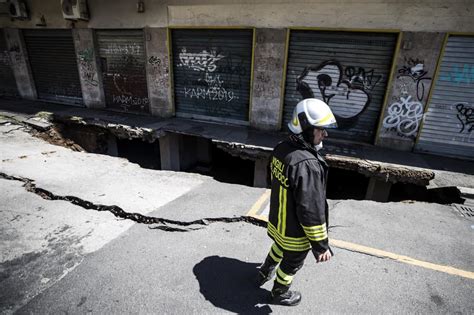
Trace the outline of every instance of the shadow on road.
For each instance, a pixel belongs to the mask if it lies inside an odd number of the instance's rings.
[[[200,285],[200,291],[207,300],[217,307],[232,312],[241,314],[246,313],[268,314],[273,311],[267,304],[269,301],[269,291],[257,287],[256,282],[256,276],[258,264],[254,263],[247,263],[236,259],[216,256],[211,256],[205,258],[194,267],[193,271]]]

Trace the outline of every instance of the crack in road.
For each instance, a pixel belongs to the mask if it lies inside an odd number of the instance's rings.
[[[1,133],[4,135],[8,134],[14,131],[16,131],[22,129],[26,130],[27,129],[23,126],[22,126],[12,129],[9,130]]]
[[[13,176],[0,172],[0,178],[23,182],[23,186],[27,191],[35,194],[46,200],[59,200],[66,201],[88,210],[107,211],[122,219],[128,219],[138,223],[149,224],[160,224],[149,229],[158,229],[170,232],[187,232],[202,229],[203,227],[197,228],[191,226],[206,226],[213,223],[220,222],[228,223],[243,222],[262,227],[266,227],[267,223],[264,221],[250,216],[230,217],[205,218],[192,221],[180,221],[143,215],[139,213],[131,213],[124,211],[121,207],[114,205],[107,205],[95,204],[93,203],[74,196],[61,196],[53,193],[42,188],[37,187],[33,180],[26,178]],[[181,228],[169,226],[169,225],[173,225],[187,228]]]

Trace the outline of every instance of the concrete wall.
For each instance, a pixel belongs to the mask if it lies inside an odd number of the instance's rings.
[[[474,0],[455,0],[448,2],[437,0],[404,1],[388,0],[361,0],[343,1],[309,0],[280,1],[276,0],[246,1],[217,0],[200,2],[194,1],[144,1],[145,13],[137,13],[137,1],[121,0],[89,1],[90,21],[68,21],[63,18],[59,0],[28,0],[27,4],[31,13],[31,21],[14,21],[0,16],[0,27],[9,27],[5,32],[13,63],[12,67],[17,81],[19,92],[26,99],[36,99],[36,91],[27,59],[25,47],[18,28],[45,28],[37,25],[42,16],[46,20],[46,28],[74,28],[74,37],[85,106],[96,108],[105,108],[105,100],[93,29],[103,29],[144,28],[147,58],[146,71],[151,114],[160,117],[170,117],[174,115],[172,86],[170,85],[171,61],[168,52],[167,26],[245,26],[256,27],[256,38],[253,80],[250,114],[250,126],[264,130],[277,130],[280,126],[284,87],[283,82],[287,27],[296,27],[377,30],[402,29],[402,48],[397,56],[395,70],[388,91],[387,103],[379,123],[379,135],[375,142],[379,145],[406,150],[412,149],[421,117],[419,109],[425,107],[445,31],[474,31]],[[402,117],[397,112],[403,105],[416,113],[416,120],[402,123]]]
[[[416,1],[402,0],[363,0],[341,1],[313,0],[248,0],[244,1],[224,0],[215,0],[199,1],[193,0],[161,1],[145,0],[145,13],[137,13],[136,1],[124,0],[89,0],[90,22],[74,22],[76,27],[104,28],[123,28],[166,27],[171,25],[253,26],[261,28],[278,28],[302,26],[309,27],[342,28],[397,29],[405,31],[450,31],[469,32],[474,30],[474,0],[420,0]],[[5,17],[0,18],[0,27],[34,28],[43,15],[49,28],[69,28],[72,22],[63,19],[59,0],[26,0],[31,13],[31,21],[12,21]]]
[[[258,129],[267,130],[278,130],[281,117],[281,101],[283,97],[283,77],[285,58],[286,35],[287,33],[285,29],[256,29],[256,39],[254,63],[254,73],[252,103],[250,119],[250,125]]]
[[[145,33],[146,41],[145,41],[147,57],[147,62],[146,66],[150,109],[152,115],[162,117],[169,117],[173,116],[172,93],[170,86],[170,73],[169,46],[167,32],[169,31],[165,28],[146,28]]]
[[[178,4],[168,3],[169,19],[169,25],[201,25],[205,24],[214,25],[250,25],[258,27],[287,27],[298,26],[336,28],[352,28],[395,29],[414,31],[444,31],[448,30],[465,31],[472,31],[474,24],[472,14],[474,7],[474,2],[470,0],[454,0],[450,1],[430,0],[411,1],[379,0],[343,1],[311,0],[277,1],[266,0],[261,1],[245,1],[236,5],[234,1],[216,1],[207,4],[203,3],[192,5],[195,1],[182,1]]]
[[[94,40],[93,29],[73,29],[73,35],[75,46],[81,84],[83,99],[85,106],[91,108],[105,108],[105,96],[103,86],[102,76],[100,72],[99,60],[96,52],[97,50],[97,46]]]
[[[28,59],[26,48],[22,35],[19,29],[5,29],[5,36],[10,57],[12,70],[14,74],[19,94],[23,98],[33,100],[37,98],[37,93]]]
[[[421,122],[428,98],[437,64],[445,35],[444,33],[408,32],[403,32],[401,46],[396,63],[396,70],[393,75],[391,89],[389,88],[388,102],[383,115],[381,117],[379,136],[375,143],[381,146],[408,151],[412,150]]]

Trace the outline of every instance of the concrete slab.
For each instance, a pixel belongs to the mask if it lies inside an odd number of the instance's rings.
[[[118,125],[128,126],[137,129],[153,129],[155,138],[162,136],[168,132],[203,137],[236,146],[239,153],[256,159],[268,156],[274,146],[285,137],[285,134],[277,132],[262,132],[246,127],[221,124],[176,118],[168,119],[159,119],[155,117],[129,114],[102,110],[96,110],[39,102],[20,100],[1,100],[0,105],[1,111],[18,115],[31,115],[46,110],[54,114],[55,118],[61,120],[71,117],[80,117],[80,123],[102,126],[107,129],[109,124],[112,131]],[[395,181],[403,180],[404,176],[408,178],[419,171],[421,172],[442,171],[436,173],[430,187],[442,187],[447,184],[462,187],[474,188],[474,182],[472,178],[474,174],[474,161],[463,161],[458,159],[386,149],[367,144],[336,140],[329,138],[325,143],[326,152],[330,155],[347,158],[356,158],[350,161],[352,168],[360,169],[363,174],[374,171],[364,166],[368,162],[375,164],[376,168],[388,170],[393,169]],[[333,167],[341,167],[339,162]],[[401,173],[396,170],[403,167]],[[397,172],[402,177],[397,179]],[[343,159],[345,165],[349,161]],[[140,132],[136,137],[141,137]],[[239,149],[240,145],[244,149]],[[331,161],[331,156],[327,159]],[[403,170],[408,168],[408,172]]]
[[[51,145],[39,139],[34,138],[24,131],[18,130],[4,134],[17,127],[13,126],[0,126],[0,141],[2,149],[0,153],[0,171],[9,175],[24,177],[35,181],[37,186],[61,196],[71,195],[94,203],[106,205],[116,205],[122,207],[125,211],[146,214],[156,209],[186,192],[206,181],[206,177],[195,174],[168,172],[158,172],[142,168],[124,159],[101,155],[76,152],[62,147]],[[17,143],[22,143],[21,147]]]
[[[31,126],[36,129],[44,131],[52,127],[53,125],[52,123],[44,119],[36,117],[31,118],[26,120],[25,121],[26,124]]]

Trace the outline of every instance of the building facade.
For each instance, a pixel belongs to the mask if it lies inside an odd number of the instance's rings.
[[[284,129],[297,102],[303,98],[316,97],[326,101],[336,114],[340,127],[331,137],[345,141],[353,141],[406,151],[423,152],[474,160],[474,3],[470,0],[437,1],[422,0],[417,2],[384,0],[336,1],[202,1],[68,1],[48,0],[12,1],[3,4],[24,4],[29,18],[0,17],[0,71],[0,94],[34,100],[38,99],[70,105],[155,116],[160,118],[179,117],[246,126],[267,131],[279,131]]]

